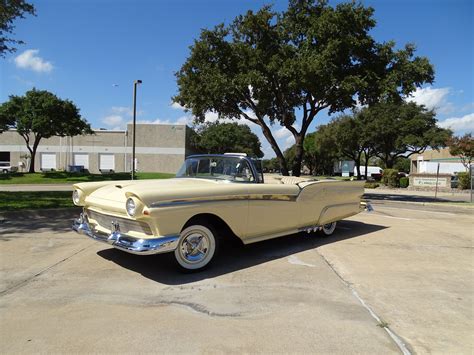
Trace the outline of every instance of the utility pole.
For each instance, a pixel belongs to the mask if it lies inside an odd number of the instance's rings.
[[[135,180],[135,159],[136,139],[136,101],[137,89],[137,85],[142,83],[142,80],[136,80],[134,81],[133,100],[133,128],[132,149],[132,165],[131,180]]]

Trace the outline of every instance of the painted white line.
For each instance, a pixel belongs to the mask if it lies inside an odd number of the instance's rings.
[[[443,214],[451,216],[458,216],[458,214],[446,212],[437,211],[427,210],[417,209],[413,209],[397,207],[393,207],[383,206],[383,208],[401,210],[415,212],[430,213]]]
[[[394,219],[405,220],[410,221],[415,219],[409,218],[399,217],[389,216],[380,214],[376,214],[376,216],[388,218]]]
[[[289,257],[287,259],[289,263],[295,265],[299,265],[311,267],[315,267],[315,265],[307,263],[304,262],[297,257],[298,256],[293,255]]]
[[[384,325],[380,317],[374,312],[370,306],[365,303],[365,302],[359,295],[353,286],[340,275],[334,267],[325,257],[320,251],[316,250],[316,251],[322,258],[346,287],[348,287],[352,294],[377,322],[387,333],[392,339],[396,344],[404,355],[412,355],[406,344],[404,343],[402,339],[391,330],[388,325]]]
[[[402,339],[392,332],[388,326],[381,327],[385,330],[394,341],[400,349],[404,355],[411,355],[411,353]],[[357,292],[351,285],[344,281],[346,284],[350,289],[353,295],[357,298],[364,308],[366,308],[369,313],[379,324],[383,324],[381,320],[377,315],[371,308],[371,307],[367,305],[363,299],[359,296]]]

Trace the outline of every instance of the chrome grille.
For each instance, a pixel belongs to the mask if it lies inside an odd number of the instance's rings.
[[[108,230],[112,230],[112,223],[119,223],[120,232],[125,233],[132,231],[143,233],[148,235],[152,235],[151,229],[147,223],[131,220],[124,218],[112,216],[100,213],[90,210],[86,210],[86,213],[89,218],[95,220],[99,226]]]

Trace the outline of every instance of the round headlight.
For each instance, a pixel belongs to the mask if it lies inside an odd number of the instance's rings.
[[[80,194],[78,190],[74,190],[72,195],[72,199],[74,204],[79,205],[80,201]]]
[[[136,210],[136,206],[135,202],[132,198],[128,198],[126,202],[126,209],[128,214],[133,217],[135,214]]]

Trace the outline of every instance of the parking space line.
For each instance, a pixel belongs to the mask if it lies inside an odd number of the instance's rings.
[[[390,337],[395,343],[404,355],[410,355],[412,354],[408,347],[405,343],[398,335],[394,333],[386,323],[382,322],[381,318],[377,315],[373,309],[367,304],[357,292],[351,284],[347,281],[337,272],[333,266],[317,248],[316,251],[321,257],[329,267],[336,275],[345,286],[350,290],[353,295],[359,302],[369,313],[371,317],[375,319],[380,327],[385,330]]]

